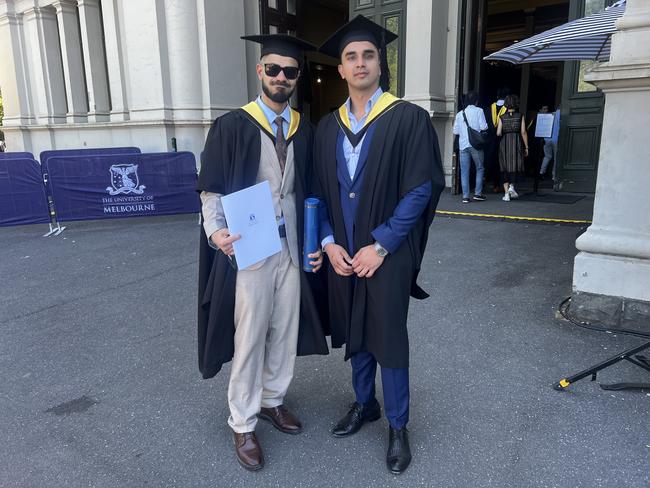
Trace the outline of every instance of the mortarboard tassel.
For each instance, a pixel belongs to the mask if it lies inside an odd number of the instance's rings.
[[[387,58],[387,52],[386,45],[385,32],[382,31],[381,35],[380,48],[380,67],[381,71],[380,82],[380,87],[384,92],[388,92],[390,89],[390,73]]]
[[[302,100],[307,103],[311,103],[313,98],[312,93],[311,79],[311,75],[309,65],[309,60],[304,59],[301,65],[301,73],[299,81],[299,89]]]

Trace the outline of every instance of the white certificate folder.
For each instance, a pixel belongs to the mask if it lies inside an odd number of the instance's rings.
[[[260,183],[222,197],[221,201],[229,231],[233,235],[238,234],[242,237],[233,243],[234,250],[238,268],[242,270],[281,251],[282,247],[268,180]]]

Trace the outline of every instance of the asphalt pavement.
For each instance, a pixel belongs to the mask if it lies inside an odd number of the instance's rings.
[[[385,470],[386,419],[368,425],[351,438],[335,439],[328,432],[353,400],[349,366],[338,349],[328,356],[300,358],[286,403],[299,414],[306,428],[300,436],[284,435],[263,422],[257,430],[268,463],[262,471],[251,474],[237,465],[226,420],[229,365],[213,380],[201,380],[197,367],[195,314],[199,228],[195,215],[71,223],[59,237],[43,238],[44,226],[0,228],[0,487],[374,487],[543,488],[650,487],[650,391],[618,392],[600,390],[597,383],[584,380],[559,393],[550,386],[561,378],[642,341],[636,338],[584,330],[556,318],[557,305],[570,294],[575,237],[584,229],[580,226],[465,219],[439,215],[433,223],[420,281],[432,295],[427,301],[412,301],[409,322],[411,349],[411,440],[414,458],[410,469],[398,478]],[[647,373],[621,364],[599,376],[599,381],[648,381]]]

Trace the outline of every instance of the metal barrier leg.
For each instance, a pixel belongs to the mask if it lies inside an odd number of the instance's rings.
[[[56,227],[55,225],[54,227],[52,223],[47,224],[49,225],[49,230],[45,235],[44,233],[43,237],[57,236],[61,234],[66,228],[65,226],[60,226],[60,224],[59,223],[55,221]]]
[[[65,226],[60,226],[60,225],[57,221],[57,228],[54,234],[56,236],[60,235],[66,228]]]
[[[49,232],[48,232],[42,236],[44,237],[48,237],[52,235],[56,230],[57,229],[54,229],[51,222],[47,225],[49,225]]]
[[[562,379],[552,386],[557,390],[561,391],[566,389],[573,383],[586,377],[591,375],[591,381],[595,381],[597,377],[597,373],[621,361],[627,361],[650,372],[650,364],[645,356],[637,355],[641,351],[650,348],[650,341],[639,346],[629,349],[572,376]],[[620,384],[601,385],[601,388],[608,390],[617,390],[630,388],[639,389],[650,389],[650,384],[646,383],[618,383]]]
[[[47,197],[48,206],[51,220],[49,226],[49,232],[42,237],[58,236],[64,231],[66,227],[60,225],[56,217],[56,210],[54,204],[53,198],[49,194]],[[43,173],[43,182],[46,188],[48,184],[48,175]]]

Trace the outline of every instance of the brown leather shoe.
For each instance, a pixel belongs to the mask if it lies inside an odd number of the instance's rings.
[[[236,456],[240,464],[246,469],[252,471],[260,470],[264,465],[264,460],[262,450],[254,432],[239,433],[233,432]]]
[[[302,424],[284,405],[280,405],[272,408],[266,408],[262,407],[258,417],[271,422],[273,426],[282,432],[290,434],[298,434],[302,432]]]

